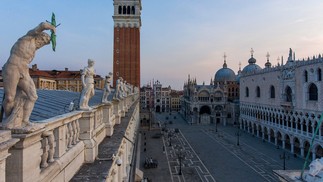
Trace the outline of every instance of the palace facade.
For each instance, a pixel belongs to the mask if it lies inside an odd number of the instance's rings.
[[[323,109],[323,98],[322,94],[323,84],[322,78],[323,60],[321,55],[305,60],[295,60],[295,53],[290,49],[287,62],[284,64],[282,57],[280,65],[273,67],[269,61],[269,54],[267,54],[267,62],[263,69],[256,64],[256,60],[253,56],[253,51],[249,60],[249,64],[243,69],[240,78],[240,119],[239,117],[240,128],[260,138],[265,142],[269,142],[273,144],[278,148],[280,147],[290,151],[295,156],[305,157],[309,151],[312,158],[322,157],[323,151],[322,149],[323,143],[321,120]],[[309,147],[313,138],[313,148]]]

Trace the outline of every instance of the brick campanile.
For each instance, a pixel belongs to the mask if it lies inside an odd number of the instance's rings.
[[[113,18],[114,22],[114,37],[113,60],[113,85],[116,86],[116,80],[121,77],[129,83],[140,88],[140,38],[141,16],[141,0],[114,0],[114,14]]]

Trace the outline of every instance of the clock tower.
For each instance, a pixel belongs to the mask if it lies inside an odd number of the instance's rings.
[[[141,0],[114,0],[114,14],[113,18],[114,22],[114,36],[113,59],[113,85],[116,86],[116,80],[121,76],[126,82],[131,84],[140,88],[140,38],[141,16]]]

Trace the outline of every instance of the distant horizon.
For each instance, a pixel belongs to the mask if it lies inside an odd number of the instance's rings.
[[[273,65],[277,65],[277,59],[282,57],[287,61],[289,48],[296,52],[296,60],[316,56],[323,53],[323,15],[321,11],[323,7],[323,2],[316,0],[303,1],[299,0],[245,1],[220,1],[206,0],[202,2],[177,0],[169,1],[144,1],[142,3],[141,52],[141,86],[145,85],[154,79],[159,81],[164,85],[170,85],[173,89],[181,90],[189,74],[196,79],[198,84],[209,84],[211,78],[214,79],[215,72],[222,68],[224,52],[227,56],[226,61],[227,65],[237,74],[240,62],[242,70],[247,64],[250,57],[250,49],[254,48],[254,56],[257,60],[257,64],[263,69],[267,59],[266,57],[267,51],[270,55],[270,61]],[[0,29],[0,62],[3,66],[9,56],[10,50],[15,41],[43,21],[49,20],[53,11],[56,15],[56,21],[61,24],[57,29],[57,50],[53,52],[50,45],[38,50],[34,59],[29,65],[37,64],[40,70],[64,70],[66,66],[70,70],[79,70],[85,68],[88,58],[94,58],[96,73],[103,77],[112,71],[113,51],[113,1],[95,0],[91,1],[78,1],[74,0],[63,2],[3,0],[0,4],[0,15],[4,17],[2,23],[4,28]]]

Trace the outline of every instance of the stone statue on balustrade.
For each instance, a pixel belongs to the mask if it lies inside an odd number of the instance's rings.
[[[30,123],[29,119],[37,99],[38,98],[35,85],[32,79],[29,74],[29,65],[32,61],[35,56],[36,51],[42,47],[50,43],[51,38],[48,34],[42,31],[49,30],[55,33],[56,29],[54,26],[49,23],[43,22],[33,29],[27,32],[27,34],[22,37],[18,39],[11,49],[10,55],[7,61],[4,65],[2,69],[3,82],[4,90],[4,96],[3,105],[5,116],[3,124],[3,128],[14,129],[21,129],[21,131],[33,131],[38,129],[42,126]]]
[[[321,159],[316,159],[311,162],[309,166],[310,169],[309,169],[308,173],[303,179],[307,181],[307,182],[311,182],[322,181],[323,173],[323,158],[319,158]]]
[[[104,93],[103,91],[102,103],[111,103],[108,101],[108,97],[111,92],[111,84],[112,78],[112,74],[110,71],[109,75],[106,76],[105,80],[104,91],[103,89]]]
[[[79,107],[80,110],[86,110],[88,111],[92,109],[88,104],[91,97],[93,97],[95,93],[94,86],[94,77],[95,73],[94,66],[94,60],[90,59],[88,59],[88,66],[84,68],[81,74],[82,86],[83,86],[80,98]]]
[[[127,83],[125,79],[122,85],[123,90],[122,88],[123,92],[123,97],[127,97],[127,93],[128,91],[127,87]]]
[[[116,80],[116,85],[114,99],[121,99],[123,98],[122,94],[123,96],[122,89],[123,89],[122,84],[123,79],[124,78],[120,77]]]

